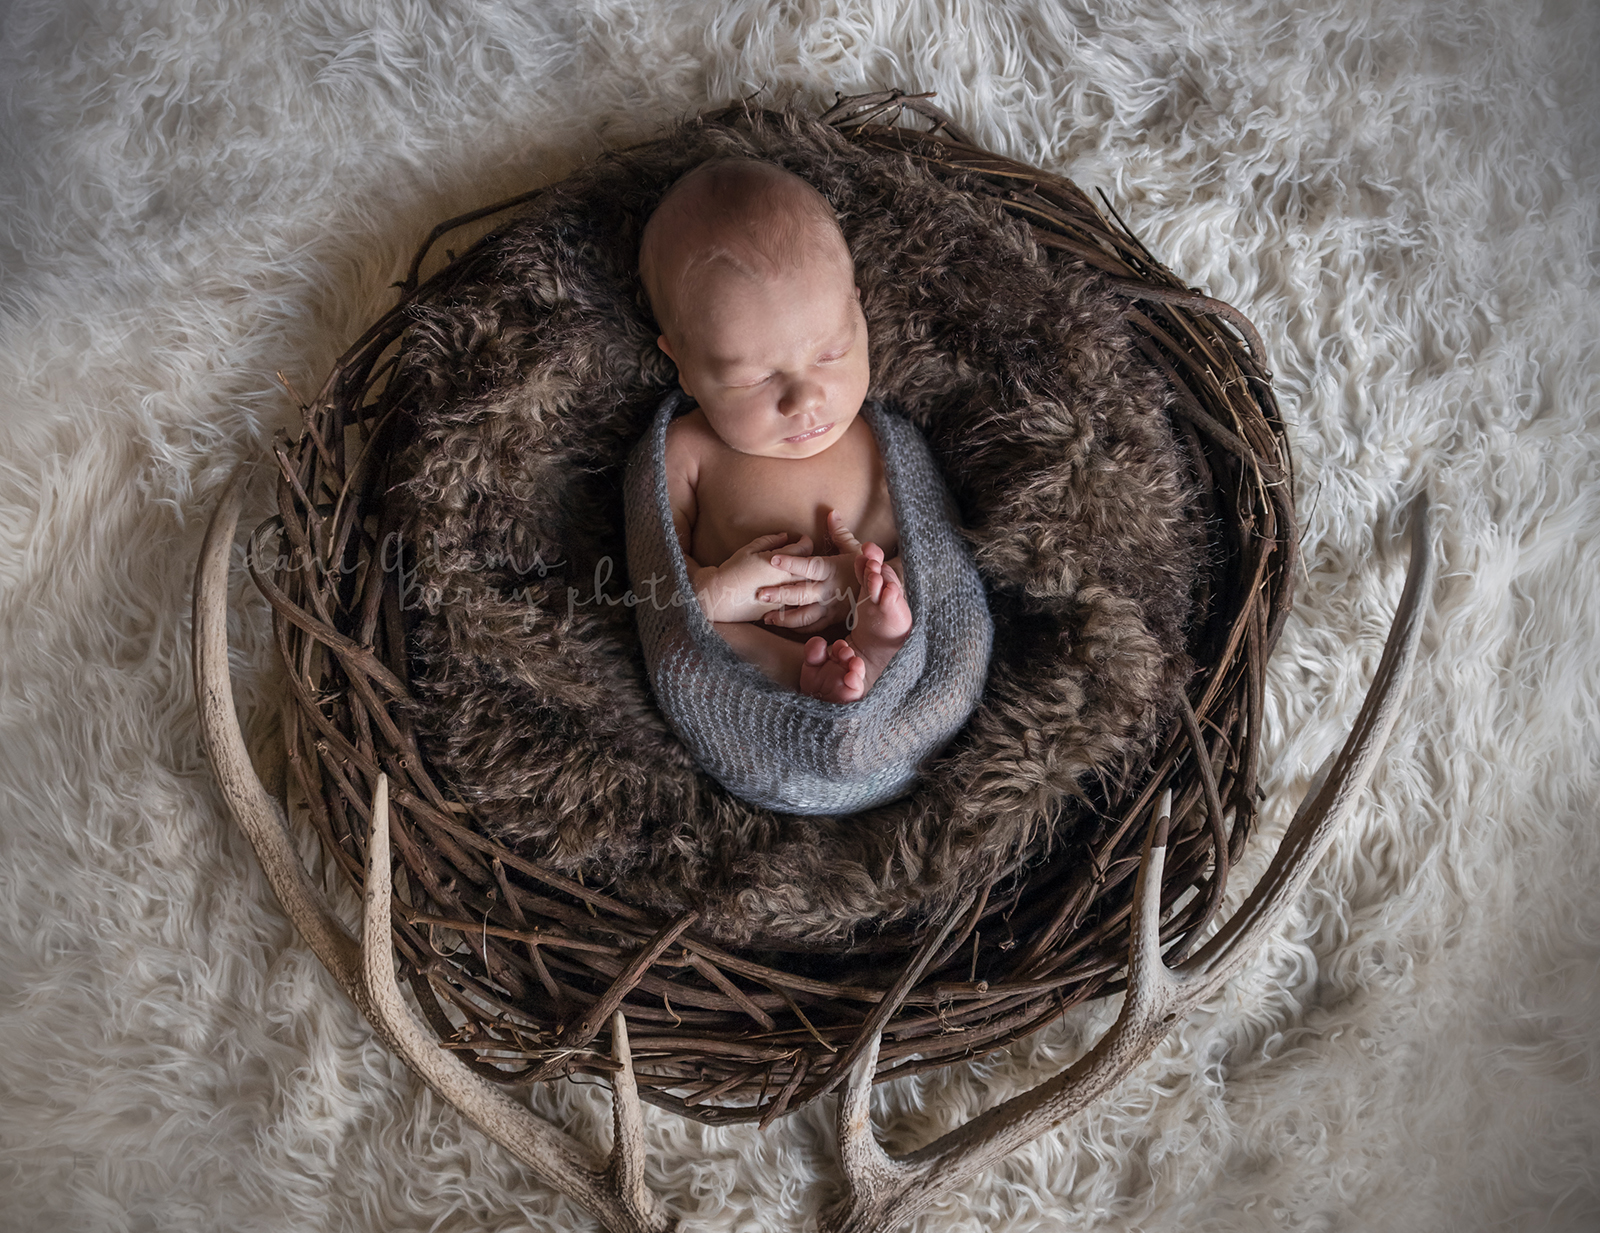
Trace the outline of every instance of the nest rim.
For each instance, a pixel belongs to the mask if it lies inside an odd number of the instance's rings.
[[[612,1011],[626,1013],[641,1097],[704,1124],[769,1123],[834,1090],[876,1033],[883,1032],[875,1082],[946,1066],[1024,1039],[1079,1003],[1123,988],[1135,872],[1162,791],[1174,794],[1160,933],[1169,963],[1190,951],[1212,921],[1255,820],[1265,663],[1291,610],[1297,550],[1292,458],[1258,333],[1237,309],[1188,288],[1139,241],[1101,194],[1110,220],[1069,179],[978,148],[928,97],[895,90],[841,99],[819,118],[851,142],[908,156],[942,179],[960,177],[1028,226],[1039,247],[1098,269],[1126,299],[1137,345],[1173,387],[1168,416],[1192,459],[1213,551],[1206,575],[1208,617],[1190,637],[1196,671],[1146,776],[1099,792],[1097,833],[1028,868],[1012,866],[935,915],[851,943],[810,945],[768,939],[734,949],[695,935],[693,910],[668,921],[526,859],[471,824],[471,810],[436,784],[402,715],[409,675],[396,572],[380,563],[394,511],[385,508],[386,440],[402,406],[386,385],[413,306],[462,284],[492,232],[424,279],[421,271],[446,235],[534,202],[547,187],[441,222],[418,248],[395,305],[347,349],[302,417],[301,436],[274,440],[278,511],[250,536],[248,570],[268,602],[290,689],[283,708],[290,786],[319,839],[323,858],[359,895],[376,777],[387,774],[398,887],[392,933],[402,975],[434,1033],[476,1073],[509,1086],[614,1070],[605,1048]],[[752,109],[739,105],[706,113],[703,123],[734,123]],[[276,534],[291,552],[266,552]]]

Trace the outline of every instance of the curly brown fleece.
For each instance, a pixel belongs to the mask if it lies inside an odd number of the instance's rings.
[[[794,114],[757,112],[689,124],[662,141],[602,158],[554,188],[487,242],[469,285],[422,309],[404,341],[402,372],[415,431],[403,497],[427,609],[411,634],[417,727],[426,757],[489,829],[548,866],[659,910],[699,907],[703,927],[731,941],[835,939],[906,916],[1065,841],[1086,803],[1082,783],[1139,774],[1192,668],[1184,644],[1203,543],[1185,458],[1164,415],[1169,389],[1130,345],[1123,304],[1086,265],[1044,255],[1021,225],[900,155],[862,150],[820,123]],[[912,797],[840,819],[775,815],[734,799],[698,770],[652,704],[626,593],[620,490],[621,465],[675,374],[660,352],[635,271],[639,232],[661,194],[683,171],[716,154],[766,158],[806,178],[834,205],[854,257],[871,336],[872,393],[900,406],[926,435],[960,505],[989,595],[997,633],[985,698],[963,733],[934,761]]]

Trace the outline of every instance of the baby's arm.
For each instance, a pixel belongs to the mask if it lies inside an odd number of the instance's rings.
[[[675,530],[685,560],[690,583],[708,619],[714,622],[757,621],[779,604],[756,599],[758,588],[794,580],[794,573],[771,564],[769,559],[772,551],[789,543],[786,531],[758,536],[716,567],[699,564],[691,553],[692,537],[698,510],[696,492],[699,459],[683,434],[675,434],[669,425],[665,460],[669,499]],[[810,538],[804,536],[790,548],[797,553],[810,553]]]

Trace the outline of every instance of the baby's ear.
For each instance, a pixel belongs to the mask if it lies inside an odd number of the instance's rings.
[[[657,345],[660,350],[676,363],[676,359],[668,343],[667,337],[663,334],[658,336],[657,341]]]

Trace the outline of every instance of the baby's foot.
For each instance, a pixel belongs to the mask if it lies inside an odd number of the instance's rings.
[[[865,660],[845,640],[837,640],[830,647],[825,638],[819,636],[809,639],[804,648],[804,657],[800,672],[799,692],[819,699],[836,703],[846,703],[858,700],[866,693],[868,668]]]
[[[854,561],[860,589],[860,599],[855,610],[850,642],[866,665],[864,693],[882,673],[909,635],[912,627],[912,616],[904,590],[895,571],[885,566],[882,548],[868,542]]]

